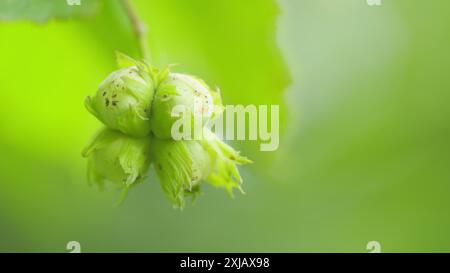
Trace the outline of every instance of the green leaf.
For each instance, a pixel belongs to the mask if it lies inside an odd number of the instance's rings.
[[[82,16],[87,16],[93,14],[99,5],[99,0],[80,0],[80,5],[70,5],[71,1],[69,0],[2,0],[0,3],[0,20],[8,21],[25,20],[41,23],[54,18],[60,19],[64,19]]]
[[[137,64],[137,61],[127,55],[122,53],[118,51],[116,51],[116,58],[117,64],[119,68],[125,68],[138,65]]]

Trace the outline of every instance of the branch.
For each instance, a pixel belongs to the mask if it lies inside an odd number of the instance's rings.
[[[138,41],[140,53],[142,58],[148,63],[150,62],[150,54],[147,42],[147,29],[144,23],[140,19],[137,14],[136,11],[128,0],[120,0],[123,7],[132,26],[135,35]]]

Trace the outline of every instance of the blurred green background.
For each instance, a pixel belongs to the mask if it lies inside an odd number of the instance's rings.
[[[282,126],[280,149],[275,152],[258,152],[258,143],[231,143],[253,159],[254,165],[241,168],[246,193],[230,200],[223,191],[207,186],[198,201],[181,211],[173,209],[163,195],[156,177],[151,174],[148,182],[135,188],[121,207],[113,207],[118,192],[99,192],[86,184],[86,160],[80,156],[82,148],[100,125],[83,107],[83,98],[94,92],[102,79],[115,68],[114,51],[119,50],[138,58],[138,47],[129,23],[117,0],[103,0],[91,16],[51,20],[37,24],[24,20],[0,20],[0,251],[64,252],[68,241],[80,241],[83,252],[216,252],[220,251],[243,252],[366,252],[367,241],[380,241],[383,252],[427,252],[450,251],[450,198],[450,106],[450,40],[449,1],[382,0],[382,6],[369,6],[365,0],[258,0],[244,1],[172,0],[132,1],[149,30],[149,43],[154,64],[158,66],[179,62],[178,71],[196,74],[221,87],[225,104],[281,104]]]

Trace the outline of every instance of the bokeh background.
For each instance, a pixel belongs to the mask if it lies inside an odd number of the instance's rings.
[[[66,252],[66,242],[79,241],[84,252],[367,252],[366,243],[374,240],[380,242],[383,252],[450,252],[450,165],[450,54],[450,1],[382,0],[382,6],[369,6],[365,0],[220,0],[137,0],[131,1],[148,27],[152,61],[157,66],[179,63],[178,71],[196,74],[221,87],[225,104],[280,104],[282,111],[281,147],[275,152],[258,152],[258,142],[231,143],[253,159],[254,165],[241,168],[246,194],[230,199],[223,191],[207,186],[199,200],[182,211],[172,209],[163,195],[156,177],[152,173],[147,182],[132,190],[122,207],[114,207],[118,192],[99,192],[86,184],[86,160],[80,154],[83,147],[100,125],[83,107],[84,97],[94,92],[102,79],[115,68],[114,51],[119,50],[138,58],[138,45],[128,20],[117,0],[102,0],[91,14],[71,18],[43,20],[38,24],[24,18],[0,20],[0,252]],[[28,14],[40,14],[47,7],[36,5],[27,9]],[[90,1],[82,0],[82,6]]]

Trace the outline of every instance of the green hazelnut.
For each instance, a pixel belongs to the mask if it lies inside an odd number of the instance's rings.
[[[188,115],[181,117],[188,119],[192,124],[190,127],[193,131],[195,127],[194,122],[197,119],[201,127],[215,116],[216,113],[222,109],[221,106],[220,95],[217,91],[213,90],[202,80],[193,76],[179,73],[167,73],[167,75],[160,83],[157,88],[152,108],[152,114],[150,118],[151,128],[154,135],[161,139],[172,139],[172,127],[176,121],[180,119],[180,116],[174,114],[173,110],[177,106],[183,107],[183,115]]]
[[[134,60],[122,54],[118,54],[118,62],[121,67],[119,70],[113,72],[101,83],[95,96],[86,98],[85,105],[89,112],[111,129],[116,129],[128,135],[139,137],[148,135],[150,131],[150,124],[149,122],[151,106],[155,88],[153,80],[151,76],[151,68],[143,63]]]
[[[116,187],[122,189],[128,188],[133,185],[142,182],[150,165],[150,143],[151,139],[149,137],[137,138],[125,135],[115,130],[104,128],[97,133],[83,151],[82,155],[88,158],[88,181],[92,184],[96,184],[102,189],[107,181]]]
[[[236,188],[242,191],[241,186],[242,180],[237,169],[236,165],[250,163],[251,161],[241,155],[236,151],[216,137],[210,130],[204,129],[204,133],[208,138],[197,140],[183,140],[179,141],[168,139],[159,139],[155,137],[152,140],[151,155],[155,170],[160,180],[161,186],[166,195],[175,207],[183,208],[185,196],[199,191],[200,186],[202,182],[206,182],[218,187],[225,188],[231,196],[234,188]]]
[[[159,177],[161,186],[165,194],[175,207],[183,208],[184,204],[184,194],[196,191],[202,178],[206,177],[212,169],[210,154],[205,150],[199,142],[195,141],[178,141],[153,138],[152,143],[151,154],[153,163],[156,173]]]

